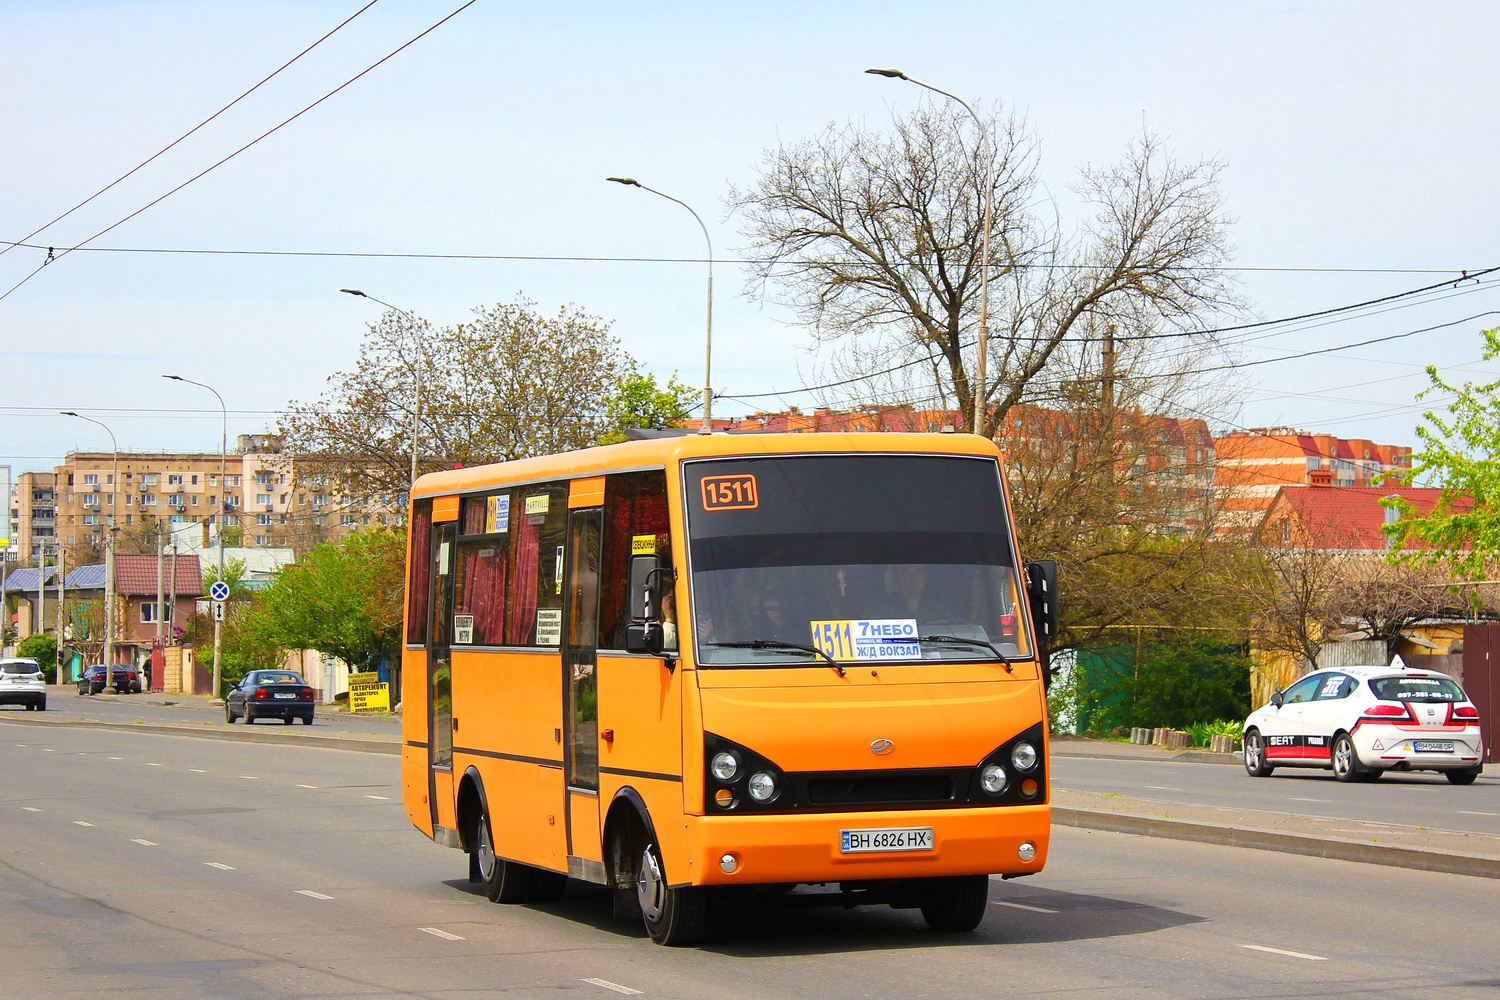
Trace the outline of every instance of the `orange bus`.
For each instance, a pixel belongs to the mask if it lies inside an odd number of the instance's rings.
[[[677,946],[700,940],[711,905],[729,907],[772,891],[807,901],[919,908],[932,929],[971,931],[985,915],[989,875],[1034,875],[1046,862],[1050,824],[1044,667],[1036,636],[1055,630],[1055,566],[1046,560],[1023,565],[1015,544],[998,449],[973,434],[802,434],[671,435],[420,477],[411,494],[405,639],[402,770],[406,812],[424,835],[469,854],[469,877],[495,902],[556,900],[570,878],[613,888],[616,915],[641,917],[655,942]]]

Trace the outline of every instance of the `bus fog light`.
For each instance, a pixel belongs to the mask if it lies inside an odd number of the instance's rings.
[[[731,808],[735,805],[735,801],[733,793],[730,789],[724,788],[719,788],[714,794],[714,798],[715,802],[719,807],[727,809]]]
[[[711,761],[711,771],[718,780],[725,782],[731,781],[737,777],[739,770],[739,759],[731,752],[721,752],[714,755]]]
[[[769,802],[777,793],[777,786],[775,776],[769,772],[761,771],[752,775],[748,782],[748,791],[751,797],[758,802]]]
[[[734,874],[737,870],[739,866],[739,860],[734,854],[726,853],[720,859],[720,866],[722,871],[727,874]]]
[[[981,770],[981,786],[986,793],[992,795],[999,795],[1005,790],[1008,780],[1008,776],[1004,768],[998,764],[990,763]]]
[[[1031,862],[1036,856],[1036,849],[1035,845],[1029,842],[1023,842],[1018,849],[1018,856],[1021,861],[1026,862]]]
[[[1038,760],[1038,753],[1036,749],[1030,742],[1023,741],[1016,744],[1012,751],[1011,762],[1017,771],[1025,772],[1034,768]]]

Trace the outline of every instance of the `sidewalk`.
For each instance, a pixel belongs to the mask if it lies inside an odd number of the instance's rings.
[[[1500,879],[1500,837],[1253,810],[1215,807],[1052,789],[1053,819],[1058,825],[1242,847]],[[1176,751],[1154,746],[1064,736],[1051,739],[1052,756],[1135,759],[1193,764],[1227,764],[1241,767],[1241,756],[1196,750]]]

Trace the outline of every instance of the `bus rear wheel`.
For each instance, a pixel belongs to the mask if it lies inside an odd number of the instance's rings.
[[[704,888],[693,886],[670,887],[667,882],[659,851],[654,843],[648,843],[642,852],[639,864],[639,880],[637,884],[637,897],[648,934],[655,943],[670,947],[691,946],[701,940],[706,926],[707,900]]]
[[[952,933],[972,931],[980,924],[987,910],[989,881],[988,875],[978,875],[932,878],[923,890],[920,908],[927,925],[934,931]]]
[[[487,811],[483,811],[478,818],[474,857],[480,882],[484,887],[485,896],[493,902],[510,904],[524,902],[530,897],[533,870],[522,865],[499,858],[495,853],[490,821]]]

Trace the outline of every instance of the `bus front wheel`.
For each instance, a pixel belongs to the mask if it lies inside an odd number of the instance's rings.
[[[528,900],[531,887],[531,869],[498,857],[495,853],[489,817],[487,810],[480,813],[477,824],[477,833],[474,855],[479,881],[483,884],[485,894],[493,903],[519,903]]]
[[[986,913],[989,887],[989,876],[977,875],[933,878],[928,885],[924,886],[920,908],[926,922],[932,930],[940,932],[970,932],[978,926]]]
[[[667,883],[659,851],[654,843],[648,843],[641,854],[637,897],[647,931],[653,941],[664,946],[687,946],[695,944],[701,939],[706,925],[707,905],[705,889],[693,886],[671,887]]]

